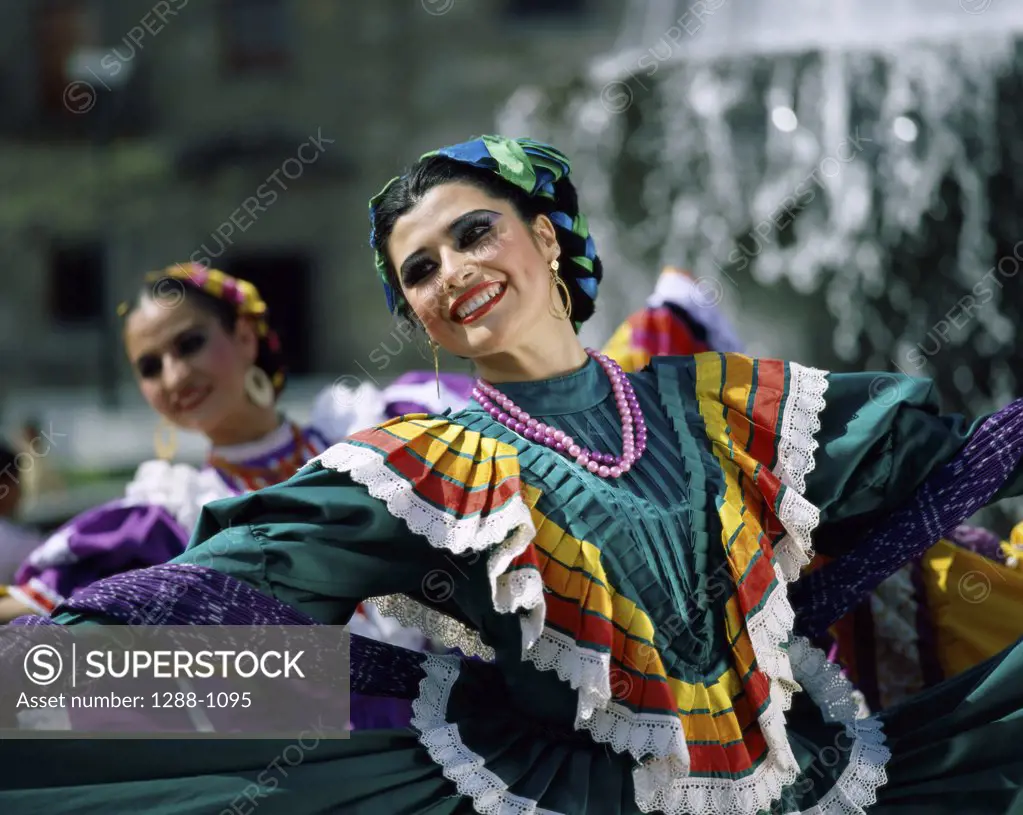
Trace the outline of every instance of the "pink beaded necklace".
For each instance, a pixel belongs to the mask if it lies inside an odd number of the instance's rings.
[[[572,437],[533,418],[492,385],[478,378],[471,395],[492,418],[529,440],[540,443],[575,461],[590,472],[604,478],[617,478],[629,471],[646,449],[647,430],[640,406],[630,381],[617,363],[609,357],[588,347],[586,353],[598,362],[610,379],[622,425],[623,450],[621,456],[593,451],[579,445]]]

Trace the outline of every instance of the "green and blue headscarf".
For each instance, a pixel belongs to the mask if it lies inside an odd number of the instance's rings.
[[[531,195],[556,200],[556,185],[560,182],[569,183],[570,164],[566,156],[554,147],[526,138],[512,139],[499,136],[483,136],[466,142],[425,153],[420,160],[435,156],[441,156],[479,168],[490,170],[506,181]],[[594,243],[585,216],[580,213],[555,210],[548,215],[556,228],[575,236],[576,240],[562,242],[576,245],[578,251],[572,255],[562,255],[560,274],[564,279],[592,300],[596,300],[601,274]],[[388,307],[393,315],[404,304],[403,294],[390,285],[386,274],[387,263],[374,233],[371,229],[370,243],[375,252],[375,265],[384,288]],[[395,177],[369,203],[370,224],[375,224],[375,208],[399,177]]]

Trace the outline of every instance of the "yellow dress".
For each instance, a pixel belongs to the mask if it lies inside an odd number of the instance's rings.
[[[913,694],[962,673],[1011,646],[1023,636],[1023,522],[1013,529],[1009,540],[976,552],[963,541],[943,539],[882,583],[869,598],[830,629],[836,646],[832,655],[866,697],[869,708],[885,709]]]

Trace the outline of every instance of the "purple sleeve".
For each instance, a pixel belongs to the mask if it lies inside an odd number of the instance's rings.
[[[415,370],[401,375],[383,391],[385,418],[393,418],[412,413],[440,413],[449,408],[456,411],[462,409],[471,397],[474,381],[473,377],[463,374],[443,372],[438,375],[433,371]]]
[[[18,571],[11,595],[38,611],[49,613],[53,607],[78,589],[106,577],[130,570],[165,563],[182,552],[188,543],[188,534],[167,510],[155,505],[127,505],[122,501],[115,501],[90,510],[76,517],[55,533],[29,556]]]

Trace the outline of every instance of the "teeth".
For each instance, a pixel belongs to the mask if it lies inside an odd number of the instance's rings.
[[[488,289],[461,306],[456,310],[456,316],[460,319],[464,319],[488,302],[496,297],[501,292],[502,288],[500,284],[496,285]]]

